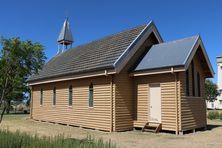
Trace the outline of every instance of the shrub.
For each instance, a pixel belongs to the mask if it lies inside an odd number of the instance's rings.
[[[7,130],[0,130],[0,147],[21,148],[19,147],[26,148],[31,148],[29,147],[36,148],[71,148],[75,147],[82,148],[114,148],[115,146],[116,145],[111,145],[111,141],[107,142],[104,142],[102,139],[98,140],[93,139],[89,136],[85,137],[87,138],[82,140],[71,138],[66,138],[62,135],[60,135],[56,137],[45,137],[41,138],[36,135],[34,136],[29,135],[26,133],[22,133],[18,131],[14,133]]]
[[[222,111],[219,115],[219,119],[222,120]]]
[[[208,114],[208,119],[212,120],[215,119],[219,119],[219,112],[217,111],[210,111]]]

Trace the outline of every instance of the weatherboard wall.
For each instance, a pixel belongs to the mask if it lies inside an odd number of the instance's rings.
[[[149,91],[149,85],[152,84],[160,84],[161,90],[161,111],[162,129],[165,130],[169,130],[176,131],[176,129],[177,121],[178,121],[179,126],[180,124],[179,120],[180,122],[179,110],[179,106],[180,105],[176,105],[176,90],[179,91],[179,81],[175,81],[175,76],[172,74],[160,74],[156,75],[144,76],[136,77],[135,80],[135,90],[136,95],[134,99],[136,106],[135,110],[136,114],[134,116],[134,127],[140,127],[142,128],[145,124],[146,122],[150,121],[150,112],[149,108],[150,104]],[[176,119],[176,114],[178,111],[178,120],[177,120]],[[177,97],[178,99],[179,97],[179,92]],[[179,104],[179,98],[178,100],[178,104]]]
[[[186,78],[185,73],[180,73],[179,78],[181,82],[181,127],[182,131],[192,129],[204,127],[206,127],[207,122],[206,121],[206,107],[205,98],[206,100],[205,93],[205,77],[204,70],[200,62],[201,61],[200,57],[196,54],[193,59],[194,65],[195,73],[198,72],[200,73],[200,92],[201,96],[200,97],[192,95],[192,90],[194,89],[192,85],[193,81],[192,80],[192,75],[191,70],[192,72],[191,66],[189,66],[189,71],[190,71],[189,75],[189,79],[190,83],[189,84],[190,96],[186,96]]]
[[[108,131],[124,131],[133,129],[133,127],[143,127],[148,122],[150,117],[149,108],[149,85],[155,83],[160,84],[161,90],[161,106],[162,128],[163,130],[182,131],[206,126],[206,111],[204,79],[205,81],[204,69],[201,64],[201,56],[198,54],[195,55],[194,60],[195,70],[200,73],[201,91],[201,97],[186,96],[186,81],[185,72],[163,74],[157,74],[145,76],[137,76],[135,77],[128,75],[135,65],[150,48],[154,44],[158,42],[155,38],[154,34],[151,34],[149,38],[144,42],[123,69],[120,73],[110,76],[101,76],[64,81],[32,86],[32,99],[33,97],[31,116],[33,119],[38,120],[59,123],[77,126]],[[88,104],[89,90],[89,85],[93,82],[94,94],[94,106],[90,108]],[[69,87],[71,84],[73,88],[73,106],[68,106],[69,91]],[[53,105],[53,88],[56,87],[56,105]],[[40,90],[43,89],[43,105],[40,105]],[[190,73],[190,95],[193,89],[192,85],[191,72]]]
[[[133,127],[133,83],[132,78],[130,78],[127,72],[122,72],[121,74],[114,76],[115,90],[115,126],[114,131],[122,131],[131,130]]]
[[[111,113],[111,101],[110,103],[111,97],[111,92],[110,77],[102,76],[104,77],[98,77],[68,81],[59,82],[33,86],[33,99],[32,118],[36,120],[46,121],[71,125],[90,128],[108,131],[110,131]],[[94,93],[94,107],[88,107],[89,86],[91,82],[93,83]],[[73,105],[71,106],[68,105],[69,92],[68,91],[71,84],[73,88]],[[56,87],[56,105],[53,105],[53,88]],[[43,90],[43,105],[40,105],[40,91],[41,87]]]
[[[159,43],[152,32],[151,34],[144,42],[131,59],[123,69],[120,73],[113,76],[112,80],[110,80],[110,76],[98,77],[94,77],[86,79],[82,79],[70,81],[66,81],[33,86],[33,119],[47,121],[91,128],[110,131],[122,131],[131,130],[133,127],[134,110],[133,97],[134,96],[133,89],[134,88],[133,81],[133,77],[129,77],[129,72],[130,68],[134,65],[143,54],[148,51],[152,44]],[[93,81],[95,94],[94,95],[94,107],[89,109],[88,104],[88,85]],[[73,85],[73,106],[71,107],[68,106],[68,91],[69,85]],[[55,86],[57,90],[57,102],[55,106],[52,105],[52,92]],[[44,92],[43,106],[40,106],[40,89],[43,88]],[[113,108],[111,111],[111,104]]]
[[[139,62],[141,58],[145,55],[145,53],[149,51],[150,47],[154,44],[158,43],[157,39],[153,33],[152,32],[149,36],[142,44],[134,54],[133,56],[123,69],[119,74],[114,75],[115,93],[114,97],[115,103],[115,126],[114,131],[124,131],[133,129],[134,125],[134,121],[135,109],[136,107],[134,103],[134,98],[135,94],[134,89],[135,85],[134,84],[134,77],[129,76],[129,72],[135,65],[135,64]]]
[[[200,91],[201,97],[197,96],[198,92],[197,84],[193,88],[192,71],[191,64],[189,67],[189,96],[186,96],[186,76],[185,72],[179,72],[175,80],[175,74],[161,74],[145,76],[139,76],[134,78],[135,82],[135,92],[134,103],[136,107],[135,110],[136,115],[134,115],[134,127],[143,127],[147,121],[149,121],[150,116],[149,107],[150,100],[149,95],[149,84],[155,83],[160,84],[161,90],[161,106],[162,128],[163,130],[182,131],[199,128],[206,127],[206,107],[205,98],[206,100],[205,93],[205,77],[206,79],[204,63],[202,63],[204,60],[200,50],[198,50],[193,58],[195,79],[197,79],[196,73],[199,72],[200,76]],[[195,92],[196,96],[193,96],[193,89]],[[177,112],[177,118],[175,117]]]

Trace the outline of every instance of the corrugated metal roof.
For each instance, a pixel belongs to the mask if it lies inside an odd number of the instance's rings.
[[[186,61],[192,50],[195,44],[199,37],[200,36],[194,36],[192,37],[186,38],[178,40],[167,42],[159,44],[153,45],[137,66],[134,71],[139,71],[146,70],[163,68],[168,67],[182,66],[185,65]]]
[[[28,80],[29,81],[33,81],[60,76],[86,72],[93,71],[100,69],[114,68],[113,65],[114,63],[127,48],[141,32],[145,27],[147,25],[143,25],[112,35],[104,38],[93,42],[70,49],[65,52],[58,55],[52,59],[44,66],[42,70],[39,71],[39,74],[35,75]]]

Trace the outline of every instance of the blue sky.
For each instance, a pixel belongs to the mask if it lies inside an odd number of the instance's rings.
[[[150,0],[99,0],[21,0],[2,0],[0,4],[0,36],[9,37],[19,37],[24,40],[28,39],[33,41],[42,43],[45,47],[45,51],[48,58],[49,59],[55,55],[57,51],[57,45],[56,40],[65,18],[68,17],[70,22],[71,27],[75,42],[74,41],[73,47],[105,36],[117,32],[142,24],[148,23],[151,19],[154,21],[164,41],[168,41],[200,34],[212,64],[215,72],[217,71],[216,56],[222,55],[222,1],[218,0],[186,0],[182,1],[176,0]]]

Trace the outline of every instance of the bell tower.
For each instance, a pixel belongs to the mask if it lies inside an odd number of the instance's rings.
[[[65,20],[61,30],[57,40],[58,46],[58,50],[57,54],[59,54],[65,51],[65,49],[71,48],[72,47],[73,39],[69,24],[68,18],[66,19]]]

